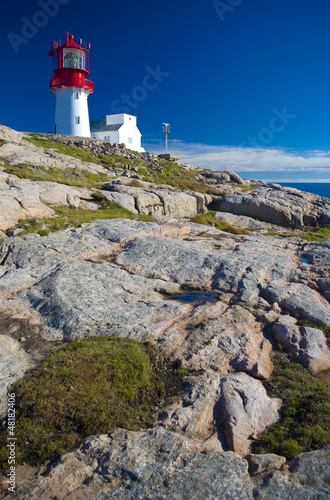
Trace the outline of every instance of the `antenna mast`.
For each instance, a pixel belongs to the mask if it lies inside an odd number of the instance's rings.
[[[170,134],[171,130],[170,131],[171,127],[170,124],[164,123],[163,124],[163,132],[165,136],[166,146],[166,154],[168,154],[168,135]]]

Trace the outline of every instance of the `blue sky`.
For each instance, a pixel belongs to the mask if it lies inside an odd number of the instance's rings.
[[[134,95],[138,102],[137,110],[139,127],[143,135],[143,144],[147,150],[163,152],[162,122],[172,124],[170,144],[171,151],[180,153],[184,161],[215,169],[231,169],[246,177],[277,181],[330,181],[330,1],[324,0],[170,0],[161,3],[154,0],[126,1],[46,0],[16,1],[2,6],[1,44],[3,57],[2,88],[0,108],[0,123],[19,130],[44,132],[53,130],[55,99],[48,87],[53,65],[48,55],[51,40],[64,38],[66,29],[91,43],[90,79],[94,82],[94,93],[89,99],[90,119],[100,119],[113,112],[124,111],[135,114]]]

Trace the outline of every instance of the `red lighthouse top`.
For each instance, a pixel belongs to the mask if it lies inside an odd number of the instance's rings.
[[[78,44],[74,42],[74,36],[66,32],[66,42],[62,46],[60,41],[53,41],[51,44],[52,49],[48,54],[53,57],[53,74],[50,83],[50,89],[52,92],[56,92],[56,88],[63,87],[78,87],[83,88],[90,93],[93,93],[93,84],[90,80],[86,80],[86,78],[89,74],[89,56],[90,44],[85,43],[80,39]]]

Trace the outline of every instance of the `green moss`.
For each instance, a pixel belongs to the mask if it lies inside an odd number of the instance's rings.
[[[212,225],[216,228],[223,231],[234,234],[249,235],[251,234],[249,230],[235,227],[230,224],[214,218],[214,212],[210,211],[206,214],[200,214],[191,219],[191,223],[192,222],[209,226]]]
[[[329,238],[330,238],[330,225],[325,225],[327,226],[319,227],[321,226],[313,227],[307,227],[303,228],[305,232],[302,236],[304,238],[308,241],[323,241]]]
[[[33,180],[54,182],[71,186],[75,186],[90,189],[94,187],[100,187],[101,182],[102,184],[109,181],[108,175],[104,173],[97,173],[95,174],[85,170],[74,169],[72,168],[61,169],[53,167],[46,168],[41,166],[37,167],[33,167],[27,164],[11,165],[6,161],[5,172],[15,175],[20,178]]]
[[[278,233],[274,230],[270,230],[266,232],[263,234],[266,236],[278,236]]]
[[[183,367],[179,367],[178,369],[177,367],[177,373],[183,378],[189,376],[190,374],[189,370],[188,370]]]
[[[154,346],[133,340],[102,336],[73,342],[66,347],[50,355],[39,365],[9,390],[16,395],[16,414],[17,462],[35,464],[54,459],[80,445],[86,436],[108,433],[113,427],[118,427],[136,430],[150,426],[153,421],[154,408],[165,396],[166,388],[159,375],[159,366],[154,365],[157,360],[157,350]],[[7,468],[8,451],[6,446],[8,433],[5,429],[0,436],[0,458],[2,467]]]
[[[283,399],[283,416],[281,421],[261,438],[256,444],[254,452],[259,453],[275,453],[291,459],[301,452],[319,449],[325,447],[330,444],[330,387],[313,376],[299,364],[290,361],[288,355],[282,352],[275,352],[273,361],[275,366],[274,372],[270,380],[264,383],[269,395]]]
[[[140,214],[138,215],[134,214],[128,210],[119,206],[112,202],[107,201],[106,204],[101,204],[101,208],[97,210],[90,210],[74,209],[63,206],[57,207],[53,207],[57,217],[45,218],[41,220],[32,219],[28,220],[21,219],[14,228],[10,228],[6,231],[7,233],[15,228],[21,228],[25,231],[18,236],[29,233],[37,233],[44,236],[50,233],[71,227],[78,227],[82,224],[92,222],[93,220],[102,219],[122,218],[129,219],[138,219],[146,222],[154,220],[149,216]]]
[[[2,140],[0,140],[0,147],[4,145],[5,143],[6,145],[6,141]]]

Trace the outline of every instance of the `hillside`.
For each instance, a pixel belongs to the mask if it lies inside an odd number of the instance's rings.
[[[330,410],[330,308],[330,199],[253,180],[243,180],[233,172],[213,172],[189,165],[175,165],[98,140],[20,133],[0,126],[0,244],[1,410],[3,420],[7,413],[7,389],[16,395],[16,478],[18,498],[212,499],[329,498]],[[7,432],[5,419],[0,436],[0,456],[4,473],[8,467]],[[1,495],[9,498],[6,479],[3,475]]]

